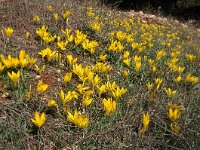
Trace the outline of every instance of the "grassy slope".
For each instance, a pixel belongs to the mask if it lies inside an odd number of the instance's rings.
[[[8,69],[5,67],[1,73],[0,88],[0,148],[3,149],[71,149],[75,148],[80,149],[167,149],[183,149],[187,148],[192,149],[197,149],[200,142],[199,136],[200,132],[199,114],[200,110],[199,82],[192,84],[186,81],[186,77],[189,72],[197,77],[200,77],[199,50],[199,33],[194,29],[189,28],[185,29],[175,25],[175,23],[173,28],[168,26],[159,26],[151,24],[144,24],[138,21],[137,18],[129,18],[121,12],[116,11],[112,11],[107,8],[97,6],[92,3],[82,3],[78,1],[70,1],[64,5],[64,2],[45,2],[45,3],[34,1],[30,2],[13,0],[0,6],[0,18],[2,34],[0,34],[0,53],[5,56],[9,54],[13,56],[18,56],[20,50],[23,49],[32,57],[37,58],[36,64],[40,66],[45,65],[45,70],[40,73],[33,67],[20,68],[20,67]],[[112,66],[112,70],[107,75],[97,72],[101,80],[100,85],[109,81],[111,82],[116,81],[119,86],[127,88],[128,92],[117,101],[117,110],[109,117],[105,117],[102,101],[103,98],[113,96],[109,93],[98,97],[97,88],[86,82],[90,89],[94,89],[93,101],[91,105],[85,108],[81,107],[81,95],[78,100],[74,100],[69,103],[70,109],[78,108],[79,111],[89,116],[90,120],[89,126],[84,129],[79,129],[68,121],[59,97],[60,88],[66,92],[70,90],[76,90],[75,84],[82,83],[78,77],[73,74],[73,79],[67,84],[63,82],[64,75],[73,69],[66,64],[66,55],[71,54],[78,59],[78,64],[88,65],[90,67],[100,61],[99,56],[100,53],[107,54],[106,64]],[[95,40],[100,44],[93,55],[84,50],[81,45],[77,46],[73,42],[68,45],[66,51],[60,51],[55,41],[47,45],[39,39],[35,32],[36,28],[40,28],[43,25],[49,26],[48,31],[53,34],[60,35],[63,41],[66,37],[60,30],[67,28],[72,29],[72,34],[75,35],[74,31],[78,29],[87,35],[89,40]],[[181,127],[180,133],[173,133],[169,128],[170,121],[167,114],[169,103],[184,105],[184,110],[181,111],[181,117],[176,121]],[[186,68],[181,75],[184,80],[179,83],[175,83],[174,80],[178,74],[176,70],[170,70],[167,64],[171,58],[172,52],[181,54],[177,55],[178,61],[176,65]],[[111,36],[111,32],[116,32],[121,31],[126,34],[125,39],[119,40],[123,45],[125,49],[121,52],[116,52],[108,51],[111,39],[117,40],[116,35]],[[38,52],[46,47],[50,47],[62,55],[61,60],[55,60],[48,62],[41,58]],[[39,130],[31,122],[35,111],[43,112],[47,115],[47,120],[43,127]],[[21,72],[18,87],[13,88],[12,83],[7,76],[7,71],[17,71],[19,68]],[[139,132],[142,126],[141,121],[143,112],[147,112],[151,115],[151,120],[147,130],[142,136]],[[102,22],[101,31],[96,31],[90,26],[90,22],[95,21],[94,17],[87,17],[89,6],[93,6],[93,11],[96,17],[96,22]],[[36,89],[37,83],[39,79],[48,84],[50,88],[45,92],[39,95]],[[141,56],[142,64],[140,71],[135,71],[135,62],[132,57],[136,55]],[[4,27],[13,27],[14,33],[8,42],[4,31]],[[130,68],[123,63],[124,51],[130,51]],[[168,98],[164,89],[169,87],[178,92],[173,98]],[[52,97],[58,102],[58,108],[50,108],[47,106],[48,100]],[[62,13],[69,9],[71,13],[69,17],[68,24],[63,20]],[[160,77],[163,81],[160,90],[155,90],[156,85],[154,79]],[[163,49],[167,54],[159,60],[156,60],[156,53]],[[196,55],[195,61],[191,62],[185,58],[186,53]],[[157,69],[154,73],[151,67],[148,63],[150,59],[154,60],[154,65]],[[28,101],[25,94],[29,91],[30,84],[32,89],[32,96]],[[59,13],[59,20],[56,24],[51,14],[55,13]],[[148,90],[146,84],[149,82],[154,83],[154,87],[152,91]],[[32,19],[37,14],[40,18],[39,23],[33,23]],[[129,76],[126,80],[122,75],[124,70],[129,71]],[[130,46],[134,41],[140,45],[134,49]],[[47,5],[53,5],[53,12],[47,11]],[[26,38],[26,31],[30,32],[30,36],[28,40]]]

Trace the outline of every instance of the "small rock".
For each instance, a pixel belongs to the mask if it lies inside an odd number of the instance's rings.
[[[40,79],[42,77],[40,75],[36,75],[36,79]]]

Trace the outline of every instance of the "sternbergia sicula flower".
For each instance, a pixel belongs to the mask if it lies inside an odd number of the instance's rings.
[[[19,71],[16,73],[12,71],[12,73],[7,72],[9,73],[7,73],[9,78],[10,78],[14,85],[16,86],[18,80],[20,76],[20,71]]]
[[[31,118],[32,123],[34,123],[38,128],[39,126],[39,128],[43,126],[46,120],[46,118],[44,112],[40,115],[39,112],[36,111],[35,114],[35,118],[33,118],[35,119]]]
[[[14,30],[10,27],[8,27],[4,29],[5,32],[7,37],[10,38],[12,35]]]
[[[86,115],[80,114],[79,113],[76,109],[74,112],[74,115],[69,112],[68,111],[67,118],[68,120],[79,128],[83,128],[87,127],[89,123],[89,119]]]
[[[37,85],[37,91],[40,93],[42,93],[46,91],[48,87],[48,84],[43,84],[43,81],[41,80],[40,79]]]
[[[181,114],[179,110],[177,109],[175,109],[169,108],[168,112],[168,116],[171,121],[174,122],[178,119],[179,119]]]
[[[104,108],[106,115],[106,116],[110,116],[110,114],[116,110],[116,101],[113,101],[112,98],[105,99],[105,97],[102,102],[103,102]]]
[[[48,107],[57,107],[58,106],[57,102],[53,99],[50,99],[48,102]]]
[[[149,125],[150,121],[150,116],[148,112],[146,113],[147,114],[143,113],[142,122],[143,126],[141,130],[139,131],[143,134],[144,133]]]

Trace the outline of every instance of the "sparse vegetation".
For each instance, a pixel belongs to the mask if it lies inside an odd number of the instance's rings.
[[[23,0],[17,1],[13,0],[0,4],[0,13],[1,30],[0,39],[0,128],[0,149],[7,149],[198,149],[200,141],[199,137],[200,131],[200,94],[199,77],[200,73],[199,34],[196,29],[177,26],[172,19],[169,23],[174,26],[142,23],[135,17],[129,17],[121,12],[98,6],[95,2],[67,1],[27,1]]]

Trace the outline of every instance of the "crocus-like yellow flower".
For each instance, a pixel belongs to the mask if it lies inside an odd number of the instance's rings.
[[[84,97],[83,98],[82,106],[85,107],[91,104],[93,100],[93,98],[91,98],[88,96]]]
[[[197,57],[194,55],[190,54],[186,54],[186,56],[185,56],[187,61],[188,61],[192,62],[196,60]]]
[[[30,36],[30,32],[27,31],[26,34],[26,40],[28,40]]]
[[[71,66],[72,65],[76,63],[78,59],[77,58],[73,58],[73,56],[71,55],[67,55],[66,58],[67,63]]]
[[[86,115],[80,114],[79,113],[76,109],[74,112],[74,115],[72,115],[69,111],[67,115],[68,120],[79,128],[83,128],[87,127],[89,123],[89,119]]]
[[[169,98],[175,96],[177,92],[176,90],[172,90],[171,88],[165,88],[165,90]]]
[[[168,112],[168,116],[171,121],[174,122],[178,119],[179,119],[181,114],[179,110],[177,109],[175,109],[169,108]]]
[[[34,22],[36,23],[40,21],[40,20],[39,16],[35,15],[37,16],[34,16],[33,21]]]
[[[40,93],[42,93],[46,91],[48,87],[48,84],[43,84],[43,81],[41,80],[40,79],[37,85],[37,91]]]
[[[16,73],[12,71],[11,75],[8,71],[8,76],[14,84],[16,86],[18,80],[20,76],[20,71],[19,71]]]
[[[177,77],[176,78],[174,81],[177,83],[179,83],[182,79],[181,75],[180,75]]]
[[[10,38],[12,35],[14,30],[10,27],[8,27],[4,29],[5,32],[7,37]]]
[[[148,82],[147,84],[146,84],[149,91],[152,90],[153,86],[153,83]]]
[[[72,73],[70,72],[71,73],[66,73],[65,77],[64,78],[64,82],[66,83],[70,81],[72,77]]]
[[[48,11],[52,11],[52,9],[53,9],[51,5],[48,5],[47,7]]]
[[[189,83],[196,84],[197,83],[199,78],[195,76],[192,76],[190,72],[188,75],[187,73],[186,80],[186,81],[191,82]]]
[[[102,53],[99,55],[99,59],[102,61],[105,61],[107,59],[107,55]]]
[[[54,20],[57,22],[59,18],[58,13],[54,13],[53,16]]]
[[[175,133],[179,133],[181,129],[181,126],[173,123],[170,124],[171,131]]]
[[[39,112],[36,111],[35,114],[35,119],[31,119],[32,123],[34,123],[38,128],[39,126],[39,128],[43,126],[46,120],[46,118],[44,112],[40,115]]]
[[[61,50],[65,51],[66,49],[66,47],[68,43],[68,41],[59,41],[58,40],[57,45]]]
[[[58,106],[57,102],[53,99],[50,99],[48,102],[48,107],[57,107]]]
[[[123,74],[123,76],[125,79],[128,78],[129,74],[130,73],[126,70],[124,70],[122,76]]]
[[[116,110],[116,101],[113,101],[112,98],[105,99],[105,97],[102,102],[103,102],[104,108],[106,115],[106,116],[110,116],[110,114]]]
[[[143,134],[145,132],[150,122],[150,116],[148,112],[146,114],[144,113],[143,112],[143,116],[142,120],[143,126],[141,130],[139,131]]]

